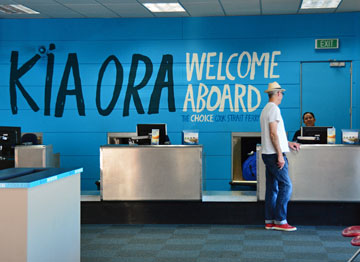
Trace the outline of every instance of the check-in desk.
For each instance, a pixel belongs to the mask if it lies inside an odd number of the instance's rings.
[[[15,148],[15,167],[41,167],[45,168],[56,167],[60,167],[60,157],[59,153],[55,154],[53,152],[53,145],[17,145]]]
[[[102,200],[200,200],[202,187],[202,145],[197,145],[105,145],[100,147],[100,173],[101,196]]]
[[[75,169],[51,168],[47,169],[39,168],[11,168],[0,171],[0,207],[1,211],[0,220],[0,261],[13,262],[80,262],[80,174],[83,168]]]
[[[289,173],[293,186],[293,190],[291,200],[296,201],[332,201],[347,202],[349,201],[360,202],[360,146],[356,145],[301,145],[301,150],[297,152],[293,151],[286,154],[289,162]],[[261,147],[257,146],[257,176],[258,182],[257,195],[259,200],[265,200],[265,166],[261,158]]]

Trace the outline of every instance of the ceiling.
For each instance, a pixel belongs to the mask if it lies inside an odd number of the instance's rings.
[[[147,17],[195,17],[218,16],[235,16],[258,15],[271,15],[294,14],[317,13],[335,13],[360,11],[360,0],[343,0],[337,9],[300,10],[301,0],[0,0],[0,4],[21,4],[41,13],[39,14],[11,14],[11,15],[0,12],[0,19],[9,18],[114,18]],[[185,13],[151,13],[141,4],[150,2],[178,2],[183,6],[186,11]]]

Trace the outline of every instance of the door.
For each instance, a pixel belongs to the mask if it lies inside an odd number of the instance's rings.
[[[315,125],[318,126],[334,126],[336,129],[336,143],[341,143],[341,129],[347,129],[351,128],[351,94],[352,90],[351,85],[351,71],[352,65],[350,61],[332,63],[328,61],[326,62],[301,62],[301,112],[314,112],[316,120]]]

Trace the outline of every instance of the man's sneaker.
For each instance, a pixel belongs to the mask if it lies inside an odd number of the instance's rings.
[[[265,229],[270,230],[274,228],[274,224],[270,223],[266,223],[268,224],[265,224]]]
[[[283,224],[277,225],[279,224],[274,224],[272,229],[283,231],[296,231],[297,229],[297,228],[292,226],[288,224]]]

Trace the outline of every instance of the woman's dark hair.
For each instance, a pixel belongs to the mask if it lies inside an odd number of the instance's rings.
[[[314,119],[315,119],[314,113],[310,112],[305,112],[303,115],[302,119],[303,117],[303,121],[305,116],[307,114],[311,114]]]

